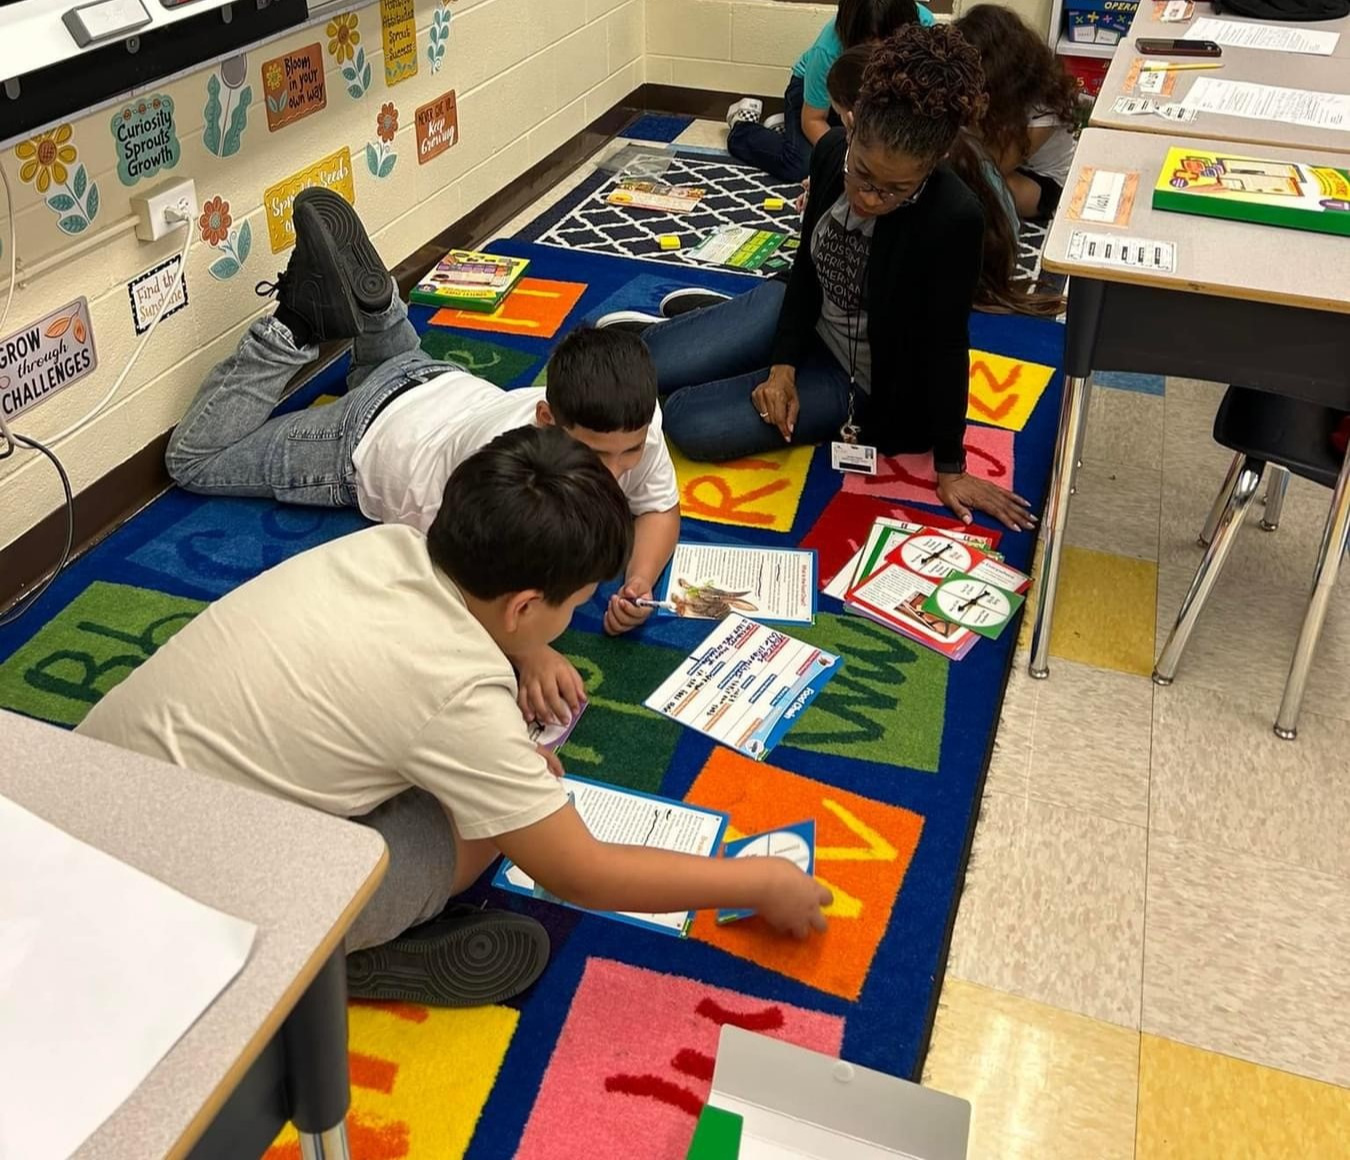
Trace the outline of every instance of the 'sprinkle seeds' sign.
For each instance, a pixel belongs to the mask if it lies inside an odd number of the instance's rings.
[[[418,163],[424,164],[438,156],[457,143],[458,133],[456,96],[453,90],[415,109],[415,120]]]
[[[97,367],[97,358],[87,299],[81,297],[0,340],[0,412],[9,421],[90,373]]]
[[[353,205],[355,200],[351,154],[347,146],[340,149],[265,190],[262,196],[272,253],[279,253],[295,243],[293,199],[304,189],[317,186],[333,190]]]
[[[262,66],[263,87],[269,131],[275,131],[326,107],[326,96],[323,51],[321,41],[264,62]]]

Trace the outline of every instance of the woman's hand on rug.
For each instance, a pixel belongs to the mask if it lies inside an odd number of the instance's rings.
[[[560,759],[553,751],[542,745],[537,745],[536,750],[544,759],[550,773],[560,779],[565,778],[565,771]]]
[[[956,474],[938,473],[936,488],[939,499],[965,523],[971,523],[974,510],[983,511],[1013,530],[1033,530],[1036,525],[1036,517],[1031,513],[1028,501],[1019,495],[992,483],[963,473]]]
[[[749,860],[765,877],[762,900],[753,909],[774,930],[805,940],[812,931],[825,931],[827,924],[821,909],[833,904],[832,892],[805,873],[789,860],[775,856]]]
[[[633,601],[639,599],[652,599],[651,585],[642,577],[630,577],[620,591],[611,596],[603,621],[603,626],[607,634],[618,635],[629,631],[641,625],[651,616],[653,608],[636,605]]]
[[[518,672],[518,703],[526,722],[542,721],[547,724],[564,725],[570,722],[585,698],[584,682],[574,666],[560,653],[548,646],[514,658]]]
[[[798,415],[799,405],[797,390],[795,384],[795,369],[785,365],[776,365],[771,369],[769,377],[751,393],[752,402],[763,421],[777,428],[785,441],[790,443]]]

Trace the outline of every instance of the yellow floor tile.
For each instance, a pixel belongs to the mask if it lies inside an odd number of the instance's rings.
[[[1342,1158],[1350,1157],[1350,1090],[1148,1035],[1143,1035],[1140,1062],[1137,1155],[1143,1158]]]
[[[925,1085],[969,1100],[973,1108],[968,1156],[1008,1158],[1128,1158],[1133,1156],[1139,1037],[1136,1032],[947,977],[924,1076]]]
[[[1052,656],[1143,676],[1151,675],[1155,657],[1154,642],[1158,566],[1155,562],[1067,546],[1062,557],[1051,645]]]

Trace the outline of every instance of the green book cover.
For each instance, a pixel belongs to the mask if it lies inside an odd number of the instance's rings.
[[[520,280],[529,264],[529,259],[496,256],[471,251],[451,250],[410,292],[409,301],[426,306],[488,312],[495,310]]]
[[[706,1104],[697,1122],[687,1157],[691,1161],[731,1161],[738,1158],[743,1121],[741,1116]]]
[[[1152,206],[1157,209],[1310,231],[1350,236],[1350,170],[1287,160],[1258,159],[1185,147],[1170,148],[1152,194]]]

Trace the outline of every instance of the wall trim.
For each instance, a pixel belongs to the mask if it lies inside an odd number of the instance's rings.
[[[736,94],[643,84],[629,94],[491,198],[420,247],[394,267],[394,275],[403,295],[451,248],[473,248],[484,241],[618,135],[621,130],[644,112],[661,112],[720,119]],[[162,461],[168,438],[167,432],[82,489],[74,498],[74,560],[87,552],[171,486]],[[0,613],[7,609],[45,577],[59,557],[65,539],[66,515],[62,505],[0,551]],[[287,394],[300,387],[342,353],[344,347],[336,344],[323,352],[319,361],[292,381]],[[778,111],[782,102],[765,101],[768,111]]]

